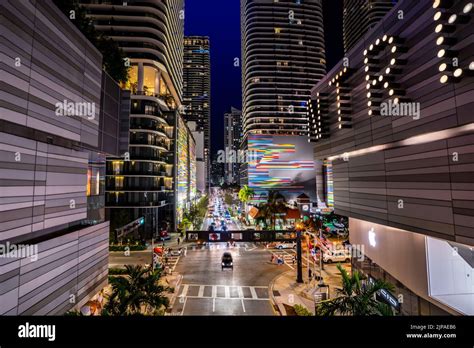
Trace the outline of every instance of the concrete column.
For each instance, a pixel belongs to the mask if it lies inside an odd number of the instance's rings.
[[[162,71],[158,70],[157,71],[155,75],[155,94],[158,95],[160,94],[160,88],[161,72]]]
[[[143,92],[144,80],[144,70],[143,63],[138,63],[138,64],[137,89],[138,92]]]

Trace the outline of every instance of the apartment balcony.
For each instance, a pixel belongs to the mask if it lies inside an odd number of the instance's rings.
[[[137,192],[117,191],[113,192],[108,190],[106,193],[106,207],[111,208],[118,208],[155,207],[159,207],[174,203],[174,193],[165,191],[161,192],[149,192],[145,191]]]

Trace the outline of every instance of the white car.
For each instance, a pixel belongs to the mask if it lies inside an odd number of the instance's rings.
[[[350,251],[346,250],[337,250],[335,251],[327,251],[323,253],[323,262],[327,263],[340,262],[350,262],[351,258],[351,254]]]
[[[178,248],[180,249],[170,249],[170,255],[173,256],[181,256],[182,252],[182,248]]]
[[[280,242],[275,245],[275,248],[280,250],[285,249],[292,249],[296,247],[296,242]]]

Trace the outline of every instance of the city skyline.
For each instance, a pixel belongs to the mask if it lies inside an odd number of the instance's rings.
[[[211,106],[211,122],[213,126],[213,131],[212,135],[214,139],[211,149],[212,156],[216,156],[219,150],[224,150],[224,115],[231,107],[242,108],[241,82],[241,55],[240,0],[228,0],[217,3],[212,0],[195,1],[187,0],[185,4],[186,15],[185,20],[185,36],[209,36],[211,43],[211,92],[213,99]],[[324,37],[326,49],[326,61],[327,69],[330,70],[343,56],[343,43],[342,20],[343,16],[342,1],[322,1],[323,13],[332,19],[324,21]],[[238,66],[234,65],[236,57],[240,60]],[[225,31],[220,28],[226,27]]]
[[[0,348],[33,343],[118,345],[205,343],[210,346],[230,342],[293,346],[336,342],[347,345],[389,342],[452,346],[473,342],[474,299],[474,1],[461,0],[0,0],[2,42],[0,117]],[[270,324],[272,333],[252,335],[249,330]]]

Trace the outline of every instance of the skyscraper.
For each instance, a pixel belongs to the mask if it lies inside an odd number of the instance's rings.
[[[156,0],[143,2],[104,2],[97,0],[81,0],[88,10],[97,30],[117,42],[127,56],[126,63],[130,63],[129,78],[124,88],[131,90],[130,140],[129,151],[118,158],[113,158],[108,161],[106,203],[109,208],[113,208],[112,214],[127,215],[126,220],[131,221],[145,216],[145,230],[147,234],[156,233],[157,229],[173,228],[176,217],[176,179],[177,169],[175,165],[176,140],[179,115],[176,110],[180,107],[182,99],[184,20],[184,0]]]
[[[397,1],[398,0],[344,0],[343,11],[343,39],[345,52],[349,51],[367,31],[376,25],[390,10]]]
[[[239,154],[241,138],[242,138],[242,126],[241,111],[231,106],[231,111],[224,114],[224,142],[226,158],[226,162],[224,168],[225,182],[230,184],[235,183],[239,183],[240,161]]]
[[[251,136],[274,136],[275,144],[282,142],[299,143],[298,137],[308,133],[308,121],[306,113],[306,107],[311,88],[326,74],[322,5],[320,0],[281,0],[277,1],[261,0],[241,0],[242,64],[242,103],[243,135],[241,145],[243,151],[251,152],[258,149],[250,148]],[[240,164],[240,184],[248,184],[259,190],[260,184],[250,182],[250,171],[255,169],[256,162]],[[268,179],[272,182],[288,183],[292,181],[285,177]],[[294,139],[277,139],[278,136],[294,136]],[[254,145],[259,143],[255,140]]]
[[[278,1],[256,0],[241,0],[242,56],[243,112],[243,123],[244,137],[250,132],[266,134],[307,135],[306,103],[312,86],[324,76],[326,69],[322,9],[321,0],[282,0]]]
[[[204,36],[190,36],[184,38],[184,56],[183,79],[183,102],[185,118],[188,121],[192,121],[196,122],[196,131],[204,131],[204,159],[206,171],[205,181],[208,182],[209,171],[210,165],[209,161],[210,145],[210,129],[211,125],[210,118],[210,45],[209,38]]]

